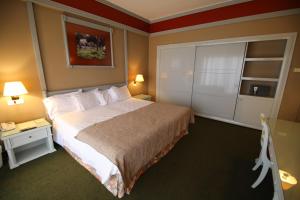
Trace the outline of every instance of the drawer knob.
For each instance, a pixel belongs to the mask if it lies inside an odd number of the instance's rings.
[[[29,138],[32,138],[32,136],[29,136]]]

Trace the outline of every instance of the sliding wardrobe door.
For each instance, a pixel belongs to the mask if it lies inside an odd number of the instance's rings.
[[[193,78],[195,55],[195,46],[189,46],[185,47],[161,48],[158,52],[157,83],[157,102],[165,102],[172,103],[185,106],[191,106],[192,86],[193,82]]]
[[[224,44],[201,46],[197,47],[196,52],[196,56],[193,88],[192,103],[193,110],[198,114],[213,117],[218,117],[231,120],[234,118],[234,114],[238,91],[244,56],[245,48],[245,43],[234,43],[232,44]]]

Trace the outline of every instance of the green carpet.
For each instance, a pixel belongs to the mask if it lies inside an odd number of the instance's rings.
[[[148,170],[138,181],[129,196],[127,195],[121,199],[128,200],[179,200],[183,199],[206,200],[220,200],[224,199],[233,200],[257,200],[261,199],[265,200],[272,199],[273,188],[272,185],[272,177],[270,172],[262,184],[255,189],[251,189],[251,184],[256,180],[259,172],[252,172],[251,169],[259,152],[259,142],[260,136],[258,131],[202,118],[196,118],[196,123],[190,126],[190,134],[184,137],[180,140],[172,151],[159,162]],[[86,199],[90,200],[97,199],[106,200],[117,199],[108,192],[101,183],[79,164],[60,147],[56,146],[57,150],[56,152],[37,159],[10,171],[6,162],[0,170],[0,199],[20,199],[24,200],[31,199],[62,199],[67,200]]]

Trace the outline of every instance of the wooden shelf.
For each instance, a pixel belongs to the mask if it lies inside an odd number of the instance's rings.
[[[243,73],[243,76],[241,77],[247,77],[266,78],[276,78],[280,77],[281,68],[282,66],[282,62],[274,61],[263,62],[259,61],[253,61],[251,62],[245,62]]]
[[[251,98],[249,99],[254,98],[267,99],[272,100],[275,98],[273,97],[266,97],[260,96],[250,95],[244,94],[240,94],[237,96],[244,98]]]
[[[283,61],[283,57],[267,57],[265,58],[245,58],[245,61]]]
[[[257,81],[261,81],[274,82],[278,82],[279,79],[277,78],[266,78],[252,77],[242,77],[242,80],[246,80]]]

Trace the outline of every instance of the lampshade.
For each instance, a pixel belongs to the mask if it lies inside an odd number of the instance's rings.
[[[135,80],[137,82],[144,82],[144,78],[142,74],[137,74]]]
[[[297,184],[297,179],[294,177],[289,173],[283,170],[279,170],[280,178],[282,183],[282,187],[284,190],[288,190],[289,189]]]
[[[4,89],[3,96],[18,96],[23,94],[27,94],[28,92],[25,87],[21,81],[17,81],[15,82],[6,82],[4,86]]]

